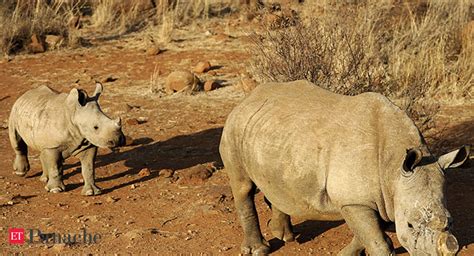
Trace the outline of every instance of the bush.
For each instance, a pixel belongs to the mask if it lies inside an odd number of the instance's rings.
[[[341,94],[353,95],[368,91],[379,92],[394,100],[413,117],[422,130],[428,128],[431,117],[436,111],[436,101],[443,99],[459,99],[473,96],[472,86],[473,70],[472,60],[474,48],[472,44],[461,46],[460,30],[469,20],[469,9],[472,5],[465,1],[430,1],[413,4],[406,2],[395,4],[389,4],[385,1],[366,0],[359,4],[326,3],[322,1],[315,3],[305,3],[304,9],[311,15],[308,19],[304,17],[296,26],[274,30],[266,28],[262,34],[254,36],[254,47],[251,48],[253,73],[258,80],[283,82],[301,79],[306,79],[320,86]]]

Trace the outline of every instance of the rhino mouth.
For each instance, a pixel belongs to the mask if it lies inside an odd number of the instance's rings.
[[[124,135],[120,135],[118,139],[119,140],[109,140],[107,143],[107,147],[110,148],[122,147],[123,146],[126,144],[126,139]]]

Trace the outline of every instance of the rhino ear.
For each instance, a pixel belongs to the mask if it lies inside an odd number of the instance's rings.
[[[67,98],[67,101],[72,104],[78,104],[81,106],[85,106],[87,102],[87,98],[88,98],[87,94],[82,90],[74,88],[74,89],[71,90]]]
[[[416,148],[412,148],[412,149],[407,150],[406,156],[403,164],[403,168],[402,173],[404,176],[408,176],[412,174],[415,167],[421,162],[423,154],[422,153],[420,149]]]
[[[103,90],[103,86],[100,82],[96,81],[96,88],[93,95],[93,98],[95,98],[95,100],[99,100],[98,99],[101,94]]]
[[[470,150],[470,145],[466,145],[458,149],[443,155],[438,158],[438,162],[443,169],[451,168],[455,168],[460,166],[469,158]]]

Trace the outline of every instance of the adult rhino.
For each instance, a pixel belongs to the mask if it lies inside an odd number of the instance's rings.
[[[47,183],[45,190],[56,193],[66,190],[62,179],[62,166],[63,160],[73,155],[80,159],[84,186],[81,194],[88,195],[96,195],[101,193],[100,189],[95,185],[94,163],[98,147],[109,147],[122,146],[125,142],[125,138],[122,132],[120,117],[113,121],[102,112],[98,103],[98,99],[104,87],[98,82],[93,96],[89,97],[85,91],[75,88],[71,90],[69,94],[57,92],[46,86],[42,86],[28,91],[20,97],[13,105],[9,120],[9,136],[12,147],[16,155],[13,166],[15,175],[24,176],[30,168],[27,155],[29,147],[39,151],[43,172],[40,180]]]
[[[269,246],[262,236],[253,199],[256,188],[262,191],[272,206],[272,218],[269,225],[274,236],[285,241],[292,241],[294,237],[289,215],[315,220],[345,220],[355,237],[338,255],[359,255],[364,249],[371,255],[395,255],[390,239],[383,231],[379,222],[395,222],[397,235],[402,245],[413,255],[454,255],[458,249],[457,239],[449,232],[452,219],[445,205],[445,184],[444,169],[461,165],[469,156],[469,147],[466,146],[440,157],[433,156],[428,149],[423,138],[410,118],[381,94],[365,93],[355,96],[345,96],[332,93],[306,81],[296,81],[287,83],[272,83],[259,86],[254,92],[232,111],[225,124],[220,145],[220,153],[229,177],[237,211],[244,233],[244,240],[240,250],[245,254],[264,255],[269,252]]]

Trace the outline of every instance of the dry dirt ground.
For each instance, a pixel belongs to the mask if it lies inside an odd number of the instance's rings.
[[[146,56],[143,46],[143,34],[134,34],[115,39],[94,39],[91,47],[72,50],[62,50],[33,55],[18,55],[10,61],[2,60],[0,64],[0,122],[7,119],[13,102],[25,91],[44,83],[59,91],[67,92],[74,87],[84,88],[91,92],[94,86],[94,80],[109,81],[104,83],[105,90],[101,100],[104,111],[112,116],[120,115],[124,120],[124,131],[132,143],[116,151],[100,150],[96,167],[97,183],[103,190],[103,195],[91,197],[80,196],[82,181],[77,159],[68,159],[64,171],[67,192],[56,194],[47,193],[39,179],[41,170],[37,152],[30,152],[31,169],[26,177],[17,177],[12,172],[13,152],[9,145],[7,129],[0,129],[0,247],[2,253],[81,254],[147,253],[156,254],[238,254],[242,236],[225,170],[222,166],[218,151],[219,138],[227,115],[245,96],[236,85],[241,74],[247,72],[246,61],[249,57],[244,49],[249,42],[241,28],[228,25],[225,20],[210,20],[204,25],[180,30],[165,52],[156,56]],[[351,240],[352,235],[344,222],[321,222],[292,219],[298,235],[297,241],[285,245],[273,238],[266,225],[271,213],[259,193],[256,198],[261,224],[265,238],[269,240],[275,255],[311,254],[316,255],[334,255]],[[460,255],[474,255],[474,171],[471,167],[447,173],[449,207],[455,220],[454,231],[462,248]],[[215,91],[193,95],[181,94],[163,97],[151,92],[149,80],[156,66],[163,80],[171,70],[190,69],[201,60],[207,60],[217,67],[212,74],[199,75],[202,79],[211,78],[221,80],[225,86]],[[474,143],[474,103],[455,106],[443,106],[430,140],[439,149],[449,149],[467,143]],[[88,233],[102,235],[97,244],[78,243],[52,246],[38,243],[19,245],[10,245],[7,237],[10,226],[28,229],[39,229],[41,233],[82,234],[84,227]],[[390,234],[400,255],[408,254],[400,247],[392,230]],[[147,122],[138,124],[128,120],[134,118]],[[148,167],[150,174],[140,170]]]

